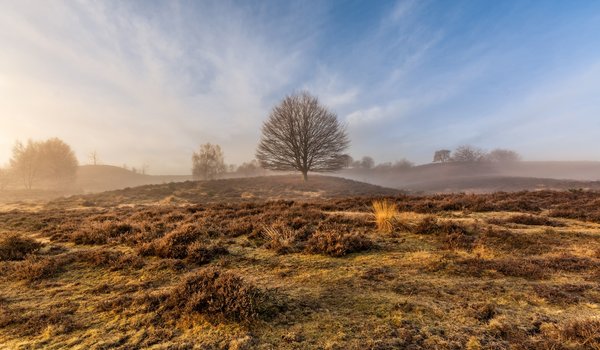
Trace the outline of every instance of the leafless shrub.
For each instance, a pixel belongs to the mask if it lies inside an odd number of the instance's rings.
[[[215,268],[206,268],[196,272],[189,276],[175,288],[168,297],[166,307],[174,307],[182,312],[203,314],[210,318],[223,319],[235,321],[249,321],[257,318],[268,311],[268,298],[265,292],[242,279],[242,278],[230,272],[224,272]]]
[[[0,239],[0,261],[15,260],[23,260],[25,256],[39,250],[43,245],[33,239],[27,237],[23,237],[15,234],[12,234]]]
[[[324,254],[336,257],[340,257],[350,253],[363,251],[371,249],[373,246],[373,242],[362,233],[346,233],[346,234],[335,231],[320,231],[313,234],[309,239],[307,243],[306,250],[311,253]]]

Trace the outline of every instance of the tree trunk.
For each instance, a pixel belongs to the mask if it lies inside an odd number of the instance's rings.
[[[302,173],[304,182],[306,182],[308,180],[307,171],[303,171]]]

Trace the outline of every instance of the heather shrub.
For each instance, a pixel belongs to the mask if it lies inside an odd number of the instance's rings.
[[[16,234],[12,234],[5,237],[0,240],[0,261],[15,260],[23,260],[26,255],[33,253],[41,248],[42,244],[30,238],[26,237],[22,237]]]
[[[19,262],[13,267],[12,274],[15,279],[31,282],[37,281],[53,277],[62,272],[65,266],[73,261],[73,256],[64,255],[49,257],[40,257],[32,255],[28,255],[24,260]]]
[[[192,243],[204,236],[204,231],[198,229],[197,225],[189,224],[185,224],[173,230],[164,236],[149,243],[143,244],[138,248],[139,253],[144,256],[157,256],[163,258],[168,258],[183,259],[187,257],[188,253],[188,246]]]
[[[230,272],[225,272],[215,268],[206,268],[195,272],[186,278],[171,292],[166,302],[167,307],[172,307],[180,312],[191,313],[200,313],[210,318],[223,319],[234,321],[250,321],[268,313],[268,299],[266,293],[235,274]]]
[[[373,242],[368,237],[361,233],[343,233],[335,231],[319,231],[312,235],[307,242],[306,251],[310,253],[330,255],[330,256],[339,257],[350,253],[363,251],[371,249],[373,246]]]
[[[213,260],[215,257],[229,254],[229,251],[225,247],[218,245],[207,245],[199,241],[197,241],[190,244],[187,248],[187,253],[186,260],[199,265],[206,264]]]

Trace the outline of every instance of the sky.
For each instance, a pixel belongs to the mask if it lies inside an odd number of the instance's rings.
[[[409,1],[73,1],[0,0],[0,166],[7,163],[16,140],[60,138],[72,146],[81,164],[89,164],[89,154],[95,150],[102,163],[140,167],[145,163],[152,174],[190,174],[192,152],[205,142],[221,144],[227,163],[239,164],[252,159],[260,136],[260,128],[273,106],[290,93],[306,90],[317,96],[346,124],[351,141],[350,153],[355,159],[370,154],[378,163],[406,158],[417,163],[431,162],[434,150],[469,144],[489,150],[497,147],[517,150],[526,160],[600,160],[600,1]]]

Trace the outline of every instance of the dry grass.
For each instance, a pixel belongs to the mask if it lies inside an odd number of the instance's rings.
[[[392,233],[394,229],[394,223],[398,214],[397,204],[387,200],[377,200],[372,202],[373,214],[374,218],[377,228],[380,232],[388,233]]]
[[[100,208],[51,207],[41,211],[0,211],[0,238],[16,231],[26,242],[44,242],[40,249],[28,250],[21,260],[0,260],[0,348],[99,348],[314,349],[592,349],[600,347],[597,335],[600,315],[600,226],[596,222],[594,203],[600,203],[600,194],[539,192],[515,194],[391,197],[387,199],[401,210],[402,223],[394,223],[393,234],[381,234],[372,218],[374,197],[328,199],[221,202],[201,205],[180,205],[178,201],[161,205]],[[571,216],[541,221],[547,212],[570,209],[562,214]],[[505,220],[523,214],[523,220]]]

